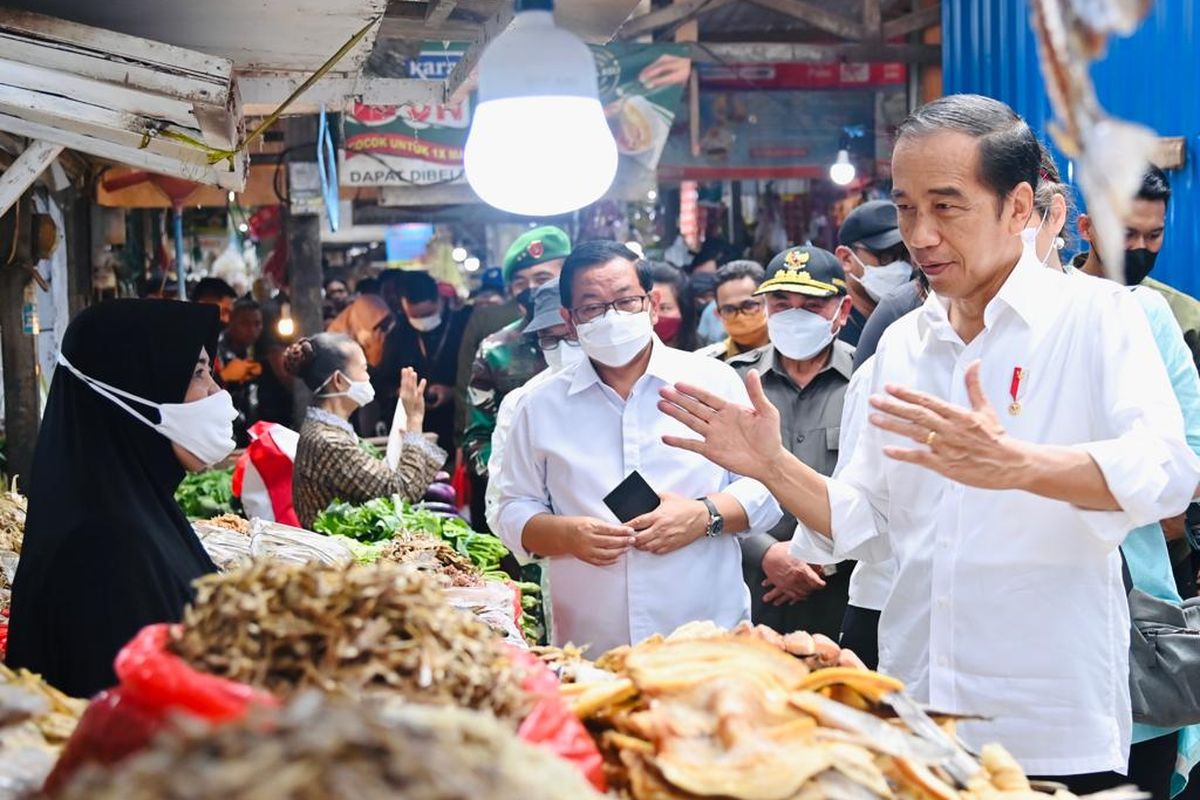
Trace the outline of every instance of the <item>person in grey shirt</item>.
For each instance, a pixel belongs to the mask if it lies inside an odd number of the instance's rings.
[[[883,332],[894,322],[922,305],[928,295],[928,286],[923,274],[918,271],[918,276],[901,286],[882,298],[871,315],[867,320],[863,329],[855,352],[853,368],[857,370],[870,358],[874,355]]]
[[[743,378],[751,371],[759,372],[767,396],[780,412],[783,441],[793,455],[818,472],[830,476],[837,462],[843,402],[851,374],[854,348],[837,337],[852,311],[844,271],[832,253],[813,247],[795,247],[777,255],[766,270],[769,277],[754,293],[766,300],[770,344],[728,361]],[[851,563],[822,568],[795,558],[788,552],[797,521],[788,514],[768,532],[753,532],[741,540],[743,574],[751,593],[753,621],[784,633],[800,630],[824,634],[836,640],[847,603]]]

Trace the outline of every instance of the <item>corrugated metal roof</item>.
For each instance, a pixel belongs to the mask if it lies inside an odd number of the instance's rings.
[[[1158,0],[1150,17],[1131,38],[1112,40],[1107,57],[1093,66],[1092,73],[1100,100],[1110,114],[1151,126],[1161,136],[1186,136],[1187,158],[1184,168],[1169,172],[1174,195],[1168,209],[1168,228],[1164,248],[1157,261],[1153,276],[1195,296],[1200,292],[1200,118],[1200,0]],[[943,77],[945,93],[974,92],[1005,100],[1034,126],[1044,140],[1049,141],[1046,124],[1052,116],[1042,80],[1035,41],[1030,27],[1028,3],[1009,0],[958,0],[943,3]]]

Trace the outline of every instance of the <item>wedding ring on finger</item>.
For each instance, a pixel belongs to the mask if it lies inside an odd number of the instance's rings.
[[[932,448],[937,435],[936,431],[930,431],[925,438],[924,443],[927,447]]]

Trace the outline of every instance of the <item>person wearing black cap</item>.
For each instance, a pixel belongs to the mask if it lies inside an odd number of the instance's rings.
[[[794,456],[821,474],[830,476],[838,459],[838,435],[846,389],[851,376],[853,347],[837,337],[852,312],[845,274],[835,255],[816,247],[795,247],[778,254],[767,267],[768,278],[753,294],[765,300],[770,344],[728,361],[743,378],[751,371],[759,373],[765,394],[780,411],[783,442]],[[797,520],[788,513],[769,532],[753,532],[742,539],[743,573],[752,595],[751,619],[783,633],[803,630],[837,639],[847,602],[851,564],[821,566],[808,564],[788,553]]]
[[[913,269],[898,227],[896,206],[888,200],[873,200],[862,204],[850,212],[841,226],[838,235],[839,245],[834,252],[848,278],[848,291],[853,303],[853,313],[842,335],[843,340],[856,345],[868,319],[886,296],[911,280]]]

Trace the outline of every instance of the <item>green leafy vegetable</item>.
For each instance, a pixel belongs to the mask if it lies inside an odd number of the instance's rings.
[[[236,513],[232,485],[233,468],[225,470],[213,470],[197,473],[191,473],[186,476],[176,491],[175,498],[186,515],[193,519],[210,519],[217,516]]]

